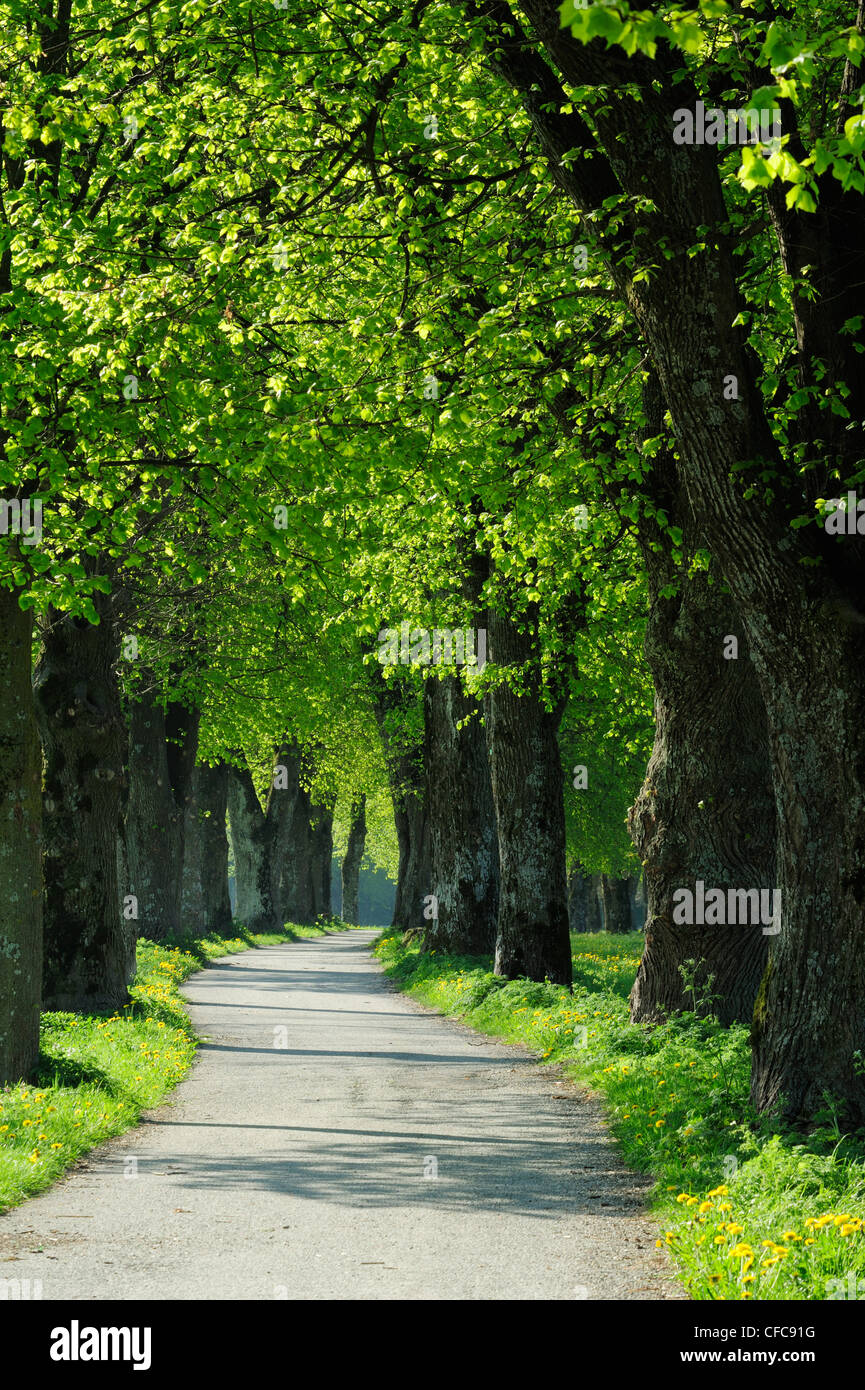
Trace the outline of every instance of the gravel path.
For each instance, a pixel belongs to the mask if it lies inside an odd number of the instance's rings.
[[[195,1026],[208,1040],[171,1103],[147,1114],[139,1127],[101,1147],[53,1189],[0,1217],[0,1279],[41,1279],[44,1299],[681,1299],[643,1203],[646,1182],[623,1168],[602,1125],[599,1107],[519,1048],[490,1040],[395,993],[367,948],[377,932],[362,930],[225,957],[184,985]]]

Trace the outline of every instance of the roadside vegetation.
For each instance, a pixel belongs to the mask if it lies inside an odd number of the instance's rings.
[[[226,932],[178,938],[156,943],[141,938],[137,945],[137,973],[129,991],[131,1001],[121,1013],[94,1015],[70,1012],[47,1012],[42,1015],[39,1070],[33,1083],[0,1088],[0,1212],[47,1188],[94,1146],[135,1126],[142,1112],[159,1104],[188,1072],[198,1044],[179,987],[191,975],[215,959],[257,947],[290,942],[350,928],[335,918],[314,926],[288,925],[282,932],[253,934],[235,922]]]
[[[843,1113],[828,1095],[818,1125],[806,1136],[754,1112],[749,1101],[750,1054],[746,1027],[721,1028],[711,1013],[711,1000],[691,989],[692,1008],[653,1028],[629,1023],[627,1001],[644,940],[641,935],[573,934],[574,989],[520,979],[509,981],[493,975],[491,958],[424,953],[415,938],[385,931],[375,947],[393,983],[419,1000],[484,1032],[528,1047],[546,1064],[561,1063],[569,1078],[602,1094],[610,1128],[628,1165],[655,1178],[651,1207],[660,1227],[659,1243],[668,1245],[681,1279],[693,1299],[813,1300],[857,1298],[865,1295],[865,1134],[843,1135]]]

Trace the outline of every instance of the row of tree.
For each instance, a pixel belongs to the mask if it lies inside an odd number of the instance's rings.
[[[724,1021],[753,1020],[755,1104],[807,1121],[832,1092],[855,1124],[865,1119],[863,972],[862,538],[823,528],[823,498],[856,489],[863,459],[865,190],[861,18],[802,0],[781,12],[767,0],[635,12],[623,1],[557,11],[547,0],[342,4],[171,3],[105,18],[92,0],[31,14],[3,0],[3,193],[0,250],[0,501],[42,500],[44,536],[6,536],[0,618],[0,857],[14,884],[0,906],[1,1075],[27,1072],[35,1055],[42,931],[41,839],[45,819],[47,913],[96,960],[118,924],[107,847],[116,859],[117,819],[136,828],[116,876],[168,922],[185,890],[155,870],[177,854],[187,817],[166,818],[196,766],[240,768],[225,790],[241,835],[246,915],[315,910],[327,900],[321,871],[336,805],[348,840],[364,795],[371,841],[396,860],[396,920],[410,925],[425,903],[428,941],[468,952],[493,947],[500,974],[571,980],[567,865],[621,879],[638,867],[624,833],[624,815],[647,885],[646,948],[631,1003],[634,1022],[652,1022],[683,1004],[681,964],[698,956]],[[699,102],[779,106],[778,145],[739,148],[674,143],[675,112]],[[781,889],[781,928],[677,925],[673,894],[700,881],[717,889]],[[445,628],[486,632],[487,666],[425,665],[422,634]],[[408,623],[409,659],[378,661],[379,632]],[[33,612],[41,615],[34,701]]]

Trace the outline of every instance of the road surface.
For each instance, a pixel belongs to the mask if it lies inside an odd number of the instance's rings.
[[[0,1278],[41,1281],[43,1299],[337,1299],[653,1300],[683,1298],[643,1202],[648,1183],[624,1168],[602,1123],[600,1106],[519,1048],[491,1040],[396,993],[367,949],[377,932],[358,930],[224,957],[183,986],[197,1032],[206,1037],[189,1077],[135,1129],[98,1148],[54,1188],[0,1217]]]

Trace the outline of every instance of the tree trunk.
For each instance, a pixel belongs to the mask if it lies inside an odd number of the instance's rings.
[[[43,1004],[45,1008],[96,1012],[122,1008],[128,1000],[127,986],[135,971],[135,942],[133,922],[124,920],[118,878],[117,842],[121,829],[121,790],[124,772],[125,735],[116,670],[119,648],[112,621],[110,600],[99,592],[93,596],[100,620],[98,625],[50,609],[34,681],[34,696],[44,755],[44,852],[45,898],[43,969]]]
[[[399,850],[398,872],[392,925],[407,927],[424,926],[429,919],[424,914],[430,910],[432,892],[427,809],[423,786],[408,787],[403,783],[401,789],[394,792],[394,814]]]
[[[301,749],[293,743],[283,743],[277,753],[277,768],[284,768],[279,787],[272,787],[267,804],[267,820],[272,829],[273,900],[280,923],[310,924],[315,921],[316,911],[312,858],[313,850],[312,811],[309,794],[301,780],[302,764]]]
[[[628,879],[631,915],[633,929],[643,931],[646,917],[644,883],[643,874],[631,874]]]
[[[430,898],[432,894],[426,779],[423,764],[423,742],[410,731],[418,697],[412,687],[401,681],[385,682],[379,670],[373,669],[372,676],[374,707],[382,743],[394,809],[394,816],[399,852],[398,872],[392,925],[405,928],[424,927],[429,920]]]
[[[447,676],[441,679],[428,679],[424,685],[425,747],[432,869],[431,891],[437,900],[437,918],[428,920],[425,934],[426,948],[460,954],[492,954],[495,944],[499,889],[499,858],[495,812],[481,705],[465,691],[459,677]]]
[[[602,892],[602,882],[600,874],[593,874],[588,877],[586,912],[586,931],[590,933],[600,933],[603,929]]]
[[[333,915],[331,895],[333,848],[333,807],[322,804],[312,806],[310,825],[310,869],[313,899],[312,904],[312,921],[321,916],[329,918]]]
[[[729,600],[697,574],[685,586],[675,620],[663,623],[656,612],[647,626],[646,653],[655,678],[655,742],[643,787],[629,815],[629,829],[645,867],[647,891],[646,945],[631,997],[631,1016],[634,1022],[658,1021],[670,1013],[690,1006],[679,969],[688,959],[698,961],[696,981],[716,997],[714,1010],[723,1023],[750,1022],[769,947],[761,925],[691,926],[673,923],[673,894],[702,880],[707,889],[773,888],[775,815],[766,740],[764,707],[752,665],[741,642],[738,662],[723,660],[723,635],[741,628],[731,614]]]
[[[583,933],[587,931],[587,915],[589,884],[589,876],[585,874],[579,863],[575,863],[567,878],[569,927],[571,932]]]
[[[272,827],[261,808],[248,768],[231,766],[227,781],[227,801],[236,873],[236,917],[249,930],[255,932],[274,932],[282,927],[273,895],[274,879],[272,865]]]
[[[18,591],[0,587],[0,633],[3,645],[0,678],[0,850],[5,863],[3,891],[0,895],[0,1086],[30,1079],[38,1063],[40,1007],[42,983],[42,929],[43,907],[41,847],[41,794],[42,758],[33,702],[31,665],[33,612],[19,608]]]
[[[205,912],[202,856],[203,852],[199,768],[194,768],[191,775],[185,815],[182,876],[181,907],[181,917],[184,930],[199,934],[208,928]]]
[[[826,1093],[845,1104],[844,1123],[855,1126],[865,1123],[865,1082],[857,1059],[865,1055],[862,1004],[865,994],[865,728],[862,685],[865,655],[861,629],[828,625],[819,611],[802,608],[798,635],[790,643],[784,675],[764,684],[778,801],[781,931],[772,940],[769,963],[754,1008],[752,1098],[759,1109],[780,1109],[791,1121],[807,1120],[824,1107]],[[768,619],[790,635],[790,617],[778,614]],[[807,693],[807,718],[802,704]]]
[[[200,765],[197,770],[201,845],[200,856],[203,905],[202,914],[206,930],[222,931],[231,926],[232,914],[228,878],[228,842],[226,830],[227,799],[229,771],[228,764],[220,763],[214,766]]]
[[[537,611],[533,604],[522,629],[505,613],[491,608],[488,619],[489,658],[495,675],[522,672],[521,693],[517,694],[507,682],[495,683],[485,696],[485,719],[500,858],[500,884],[494,973],[510,978],[521,976],[570,985],[572,974],[567,899],[562,765],[556,736],[562,705],[552,714],[543,706],[537,639]]]
[[[602,878],[602,886],[604,910],[604,930],[617,935],[632,931],[629,885],[628,879],[615,877],[604,874]]]
[[[629,830],[644,866],[647,900],[644,953],[631,996],[631,1016],[634,1022],[658,1021],[676,1010],[694,1007],[680,971],[687,960],[697,961],[695,983],[714,997],[714,1010],[723,1023],[750,1022],[769,946],[761,925],[690,926],[673,923],[673,894],[702,880],[706,888],[774,888],[776,822],[763,698],[731,598],[703,572],[674,567],[668,536],[643,517],[638,532],[649,580],[650,606],[644,649],[655,687],[655,741],[643,786],[629,814]],[[698,533],[671,448],[657,450],[649,483],[656,502],[682,527],[685,557],[698,545]],[[643,399],[649,436],[662,433],[663,403],[655,376],[645,384]],[[729,635],[738,639],[738,657],[724,658]],[[673,597],[664,592],[672,581],[679,585]]]
[[[177,703],[170,703],[165,711],[157,695],[150,691],[131,703],[129,757],[129,791],[127,804],[126,837],[130,892],[137,899],[138,933],[156,942],[182,931],[182,903],[184,834],[191,779],[197,748],[198,714]]]
[[[341,867],[341,918],[346,923],[357,924],[359,919],[358,905],[360,868],[364,852],[366,835],[366,820],[365,816],[366,796],[364,792],[358,802],[352,804],[350,816],[350,825],[346,848]]]

